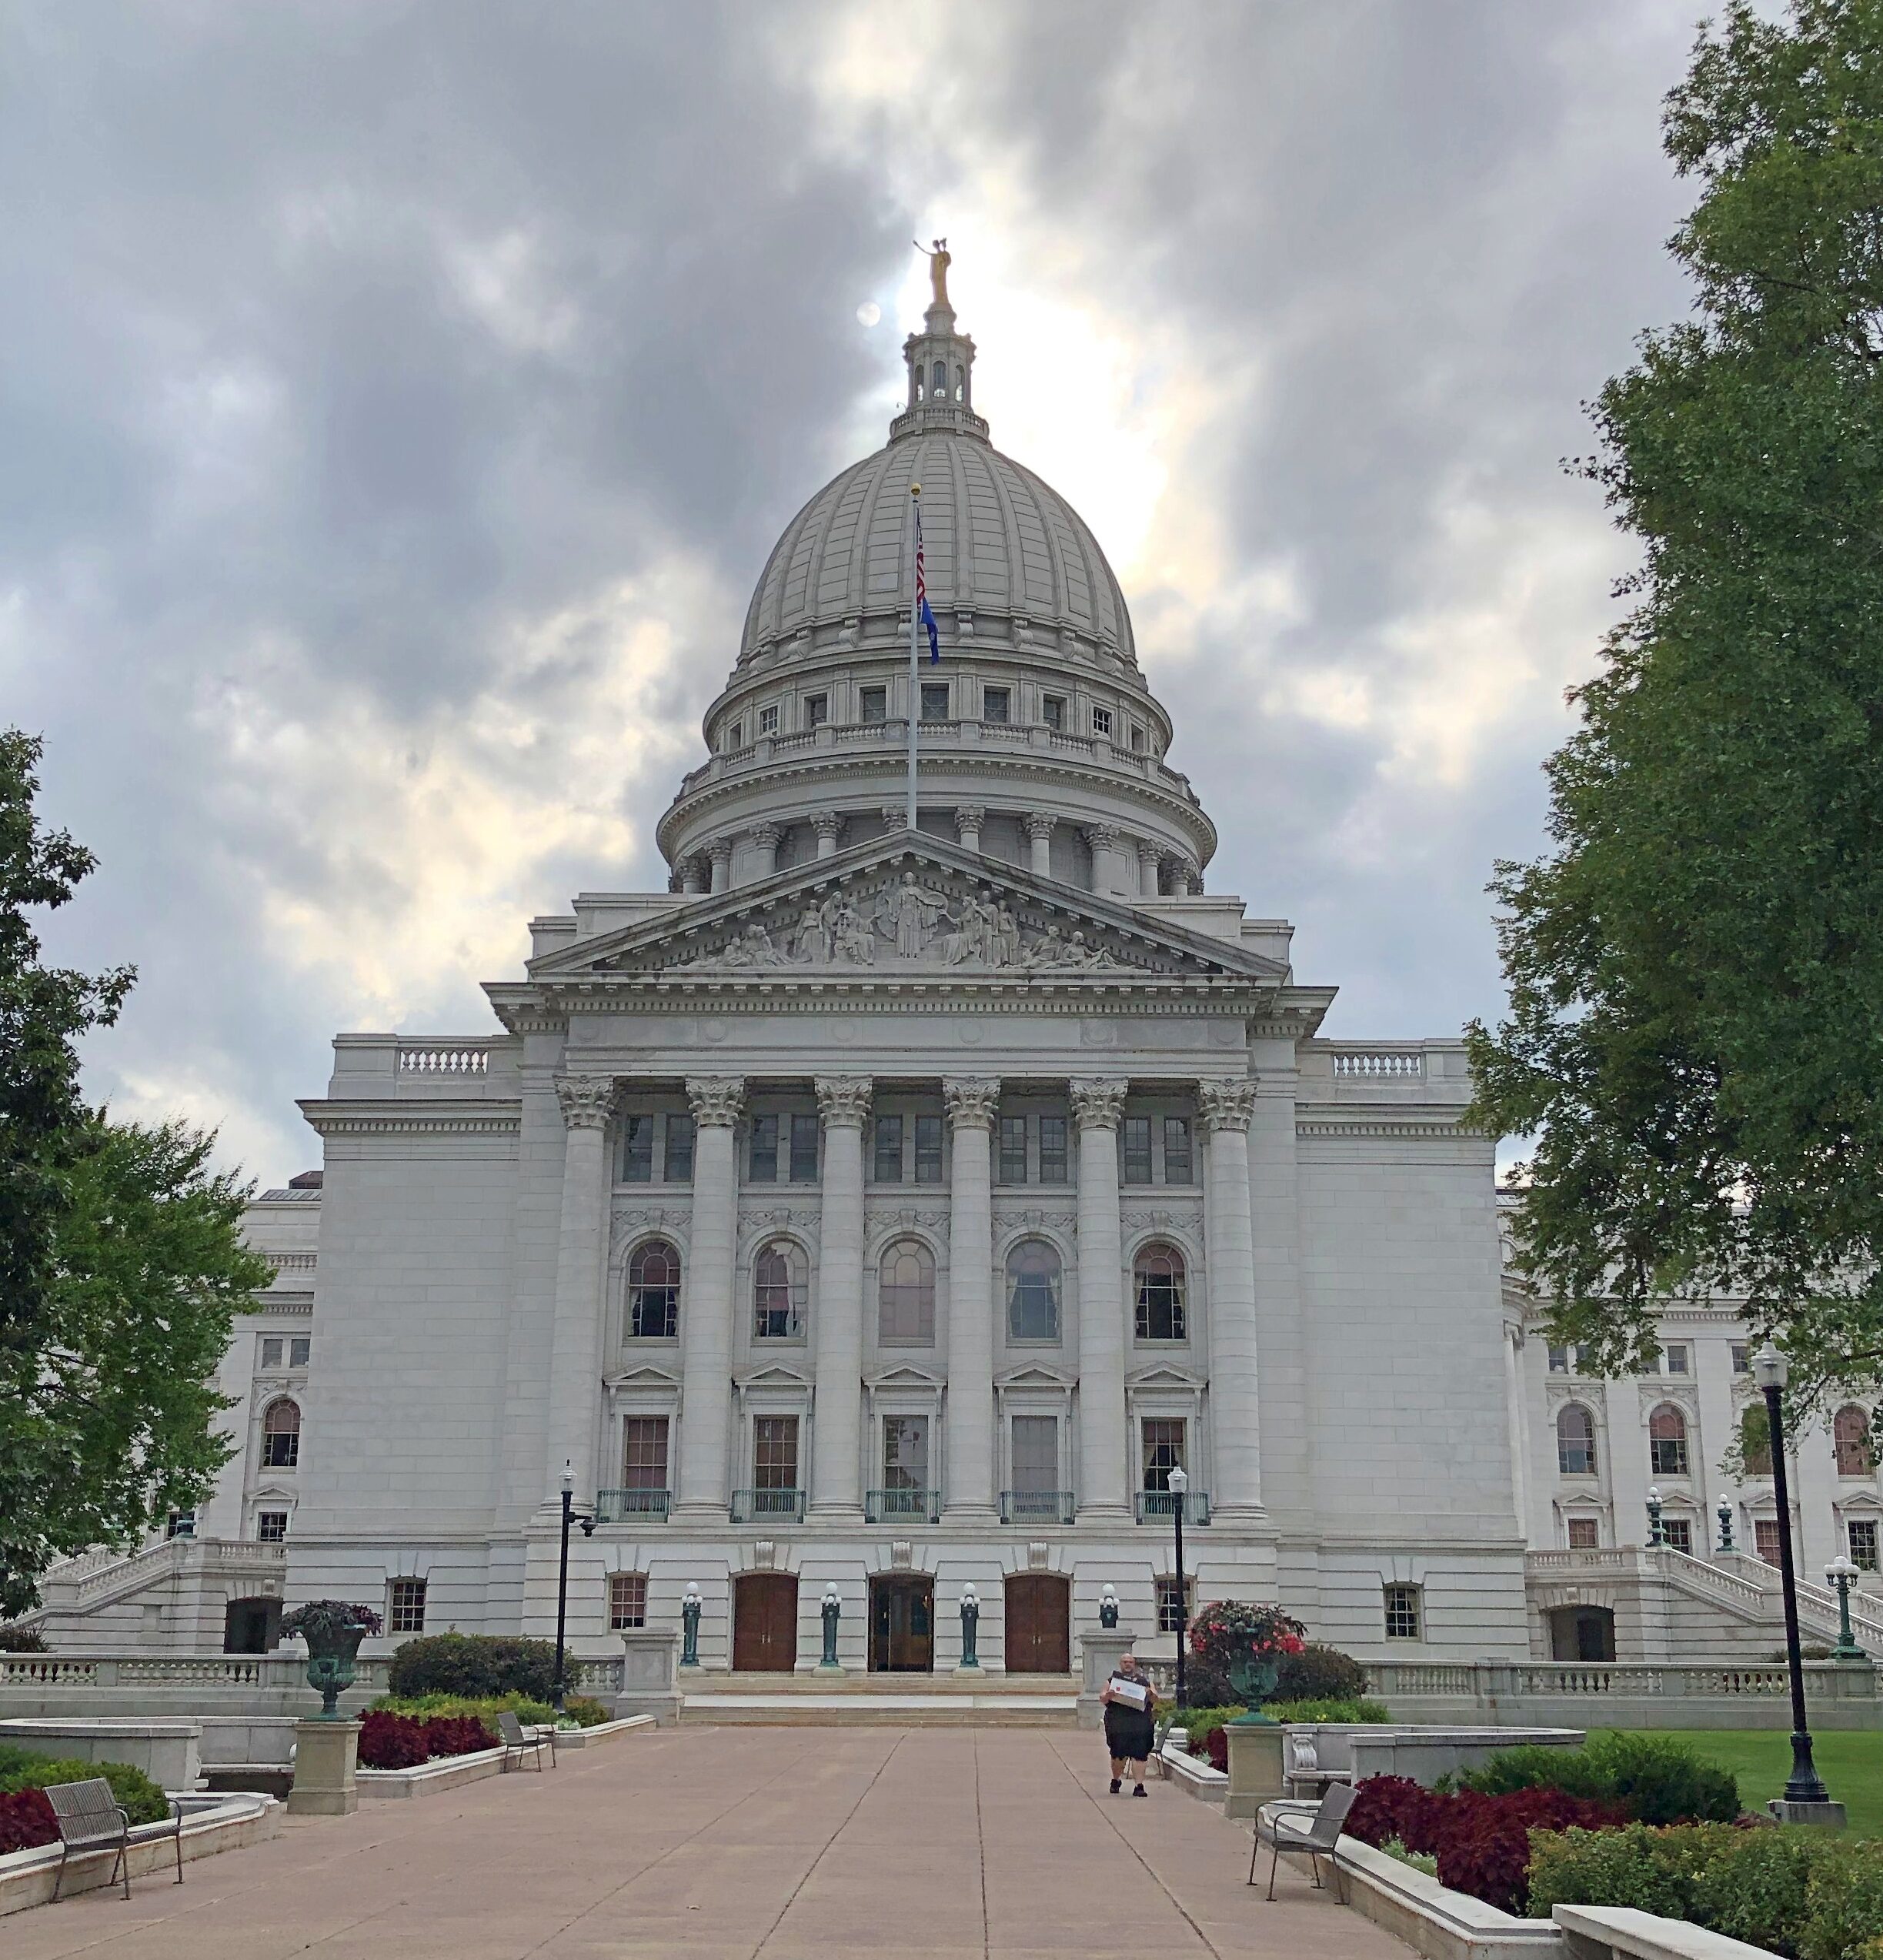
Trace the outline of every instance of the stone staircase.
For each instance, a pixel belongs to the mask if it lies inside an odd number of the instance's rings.
[[[938,1674],[799,1674],[714,1673],[682,1681],[680,1721],[686,1725],[793,1726],[864,1725],[906,1727],[979,1726],[1070,1728],[1077,1725],[1077,1678],[1071,1675],[1010,1676],[990,1671],[978,1678]]]

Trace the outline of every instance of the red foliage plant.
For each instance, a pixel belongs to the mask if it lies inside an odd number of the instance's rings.
[[[450,1757],[472,1753],[495,1746],[496,1738],[476,1716],[433,1717],[423,1721],[427,1752],[431,1758]]]
[[[478,1718],[472,1716],[418,1718],[376,1710],[362,1717],[358,1758],[361,1767],[374,1769],[396,1769],[417,1767],[433,1758],[465,1755],[494,1746],[496,1739]]]
[[[58,1834],[54,1811],[42,1789],[29,1787],[14,1793],[0,1795],[0,1855],[55,1843]]]

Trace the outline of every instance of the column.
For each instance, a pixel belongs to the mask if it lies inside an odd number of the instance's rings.
[[[749,833],[758,854],[754,876],[760,879],[772,876],[776,869],[776,852],[783,833],[780,826],[769,823],[754,826]]]
[[[1163,853],[1160,846],[1148,840],[1140,840],[1137,847],[1140,896],[1155,897],[1160,894],[1160,870]]]
[[[1117,1131],[1127,1084],[1123,1079],[1074,1078],[1070,1084],[1071,1108],[1078,1132],[1079,1431],[1080,1453],[1077,1505],[1080,1522],[1127,1518],[1128,1453],[1124,1394],[1125,1332]]]
[[[860,1411],[863,1337],[863,1131],[870,1108],[872,1082],[868,1077],[817,1077],[816,1088],[823,1127],[823,1184],[817,1291],[813,1306],[816,1377],[810,1510],[824,1521],[853,1521],[860,1518]]]
[[[1025,817],[1025,829],[1030,843],[1030,869],[1033,875],[1042,877],[1051,876],[1050,840],[1057,820],[1053,816],[1033,812]]]
[[[958,840],[963,849],[978,853],[981,847],[981,832],[984,821],[984,806],[970,804],[956,807],[953,813]]]
[[[1211,1494],[1213,1510],[1231,1517],[1260,1511],[1260,1426],[1253,1245],[1249,1178],[1249,1129],[1256,1100],[1256,1083],[1245,1078],[1198,1084],[1198,1100],[1208,1150],[1205,1232],[1210,1311],[1210,1389],[1214,1464]]]
[[[820,860],[835,856],[838,846],[838,840],[844,820],[841,814],[833,810],[824,810],[813,813],[810,821],[816,838],[816,858]]]
[[[734,1135],[743,1096],[743,1080],[736,1077],[688,1078],[686,1085],[696,1127],[690,1234],[680,1303],[683,1379],[676,1513],[723,1523],[726,1512],[729,1394],[733,1343],[734,1259],[738,1197]]]
[[[1085,826],[1082,832],[1090,851],[1092,860],[1092,890],[1100,895],[1118,895],[1122,881],[1119,874],[1119,829],[1107,823]],[[1135,885],[1135,867],[1132,881]]]
[[[566,1130],[552,1350],[544,1487],[545,1502],[559,1502],[559,1481],[566,1461],[573,1462],[577,1491],[586,1494],[594,1490],[603,1323],[603,1291],[609,1216],[608,1125],[614,1105],[615,1084],[609,1077],[563,1076],[556,1084]]]
[[[682,894],[689,896],[701,894],[706,887],[700,858],[696,853],[683,859],[677,867],[680,875]]]
[[[1295,1030],[1257,1025],[1254,1041],[1256,1095],[1247,1144],[1257,1319],[1261,1350],[1260,1394],[1268,1449],[1263,1501],[1271,1518],[1287,1518],[1291,1529],[1314,1529],[1317,1436],[1337,1436],[1340,1414],[1337,1364],[1311,1357],[1313,1334],[1301,1312],[1298,1157],[1297,1106],[1299,1084]]]
[[[730,839],[721,839],[709,843],[707,853],[710,864],[710,892],[715,894],[723,893],[729,884],[729,870],[733,847]]]
[[[993,1518],[997,1472],[993,1408],[994,1302],[991,1205],[992,1133],[1001,1088],[998,1079],[945,1080],[943,1089],[951,1127],[950,1235],[948,1304],[946,1501],[950,1521],[979,1522]]]

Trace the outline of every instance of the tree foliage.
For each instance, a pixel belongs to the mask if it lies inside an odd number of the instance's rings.
[[[113,1020],[133,977],[128,968],[95,977],[42,966],[30,910],[65,903],[94,861],[65,834],[42,832],[32,811],[39,744],[15,733],[0,733],[0,1615],[18,1614],[36,1603],[38,1577],[55,1558],[98,1543],[132,1546],[171,1510],[205,1497],[231,1447],[215,1427],[225,1402],[212,1385],[236,1308],[271,1277],[267,1263],[242,1247],[239,1227],[246,1189],[209,1164],[213,1139],[178,1124],[119,1124],[86,1104],[80,1091],[75,1037]]]
[[[1494,883],[1510,1012],[1497,1030],[1468,1030],[1481,1122],[1536,1140],[1519,1177],[1518,1262],[1551,1306],[1557,1337],[1581,1342],[1611,1370],[1644,1361],[1661,1304],[1696,1294],[1742,1294],[1757,1331],[1779,1334],[1809,1395],[1831,1380],[1876,1381],[1883,1358],[1883,0],[1797,0],[1780,23],[1738,3],[1700,37],[1688,75],[1667,102],[1665,148],[1701,195],[1671,247],[1694,278],[1694,316],[1643,339],[1637,364],[1604,388],[1594,409],[1599,452],[1581,463],[1642,546],[1641,570],[1622,588],[1634,608],[1611,635],[1598,676],[1574,693],[1580,725],[1547,764],[1552,850],[1537,863],[1500,864]]]

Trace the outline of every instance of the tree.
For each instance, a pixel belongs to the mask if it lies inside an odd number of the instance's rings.
[[[1660,1306],[1697,1294],[1744,1294],[1755,1331],[1781,1337],[1808,1397],[1835,1381],[1876,1382],[1883,1370],[1883,0],[1795,0],[1786,21],[1767,23],[1741,3],[1699,38],[1688,75],[1667,100],[1665,149],[1701,193],[1671,247],[1695,279],[1694,317],[1643,339],[1638,362],[1598,398],[1598,454],[1580,463],[1643,546],[1641,570],[1621,589],[1636,604],[1608,641],[1598,675],[1574,694],[1580,725],[1547,763],[1552,851],[1534,863],[1500,863],[1494,884],[1510,1012],[1495,1033],[1468,1029],[1481,1122],[1535,1140],[1519,1175],[1518,1264],[1549,1304],[1554,1337],[1581,1343],[1611,1370],[1644,1361]]]
[[[267,1263],[242,1247],[239,1227],[246,1189],[209,1166],[213,1139],[179,1125],[115,1124],[82,1100],[74,1040],[82,1030],[112,1021],[134,977],[128,968],[95,977],[42,967],[28,909],[65,903],[95,860],[63,833],[42,833],[32,811],[39,743],[15,733],[0,734],[0,1615],[15,1614],[36,1603],[38,1577],[53,1559],[98,1542],[132,1546],[170,1510],[199,1501],[230,1449],[213,1426],[226,1402],[212,1385],[235,1309],[270,1277]]]

